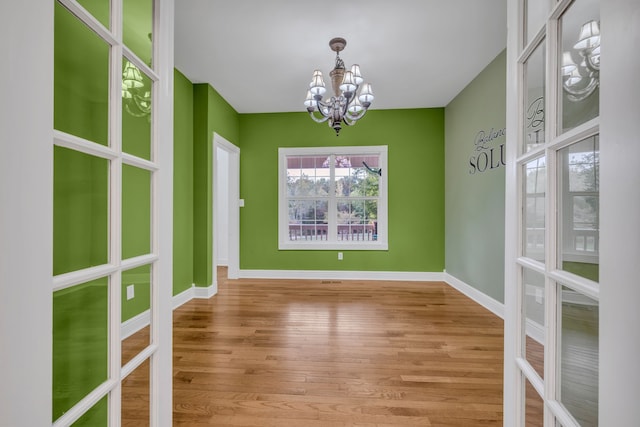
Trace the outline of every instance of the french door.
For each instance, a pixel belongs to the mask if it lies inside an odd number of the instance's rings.
[[[54,21],[53,219],[52,410],[51,420],[54,426],[171,425],[171,176],[172,126],[172,74],[173,2],[161,0],[55,0]]]
[[[599,109],[600,81],[600,6],[598,0],[521,0],[510,2],[509,22],[518,24],[510,34],[509,45],[508,94],[508,113],[507,121],[511,130],[508,152],[510,156],[507,182],[505,316],[505,425],[532,426],[598,426],[600,258],[600,199],[599,195],[600,147]]]

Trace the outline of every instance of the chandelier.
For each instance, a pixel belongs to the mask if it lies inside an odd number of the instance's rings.
[[[140,69],[126,59],[122,77],[122,96],[124,109],[132,116],[139,117],[149,116],[151,111],[151,95],[150,88],[145,87],[142,75]]]
[[[568,99],[575,102],[582,101],[592,94],[599,85],[600,57],[600,35],[599,22],[592,20],[582,25],[577,42],[571,51],[563,52],[561,70],[563,82],[563,88],[567,93]],[[578,61],[574,62],[575,57]]]
[[[312,119],[319,123],[328,122],[329,126],[333,128],[338,136],[343,124],[349,126],[353,125],[365,115],[374,98],[370,83],[363,84],[363,80],[358,63],[354,64],[348,72],[343,62],[338,53],[343,50],[347,41],[343,38],[333,38],[329,43],[330,49],[336,52],[335,68],[329,73],[335,96],[322,100],[326,89],[321,70],[315,70],[304,103]]]

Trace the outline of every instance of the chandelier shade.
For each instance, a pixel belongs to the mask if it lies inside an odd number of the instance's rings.
[[[333,128],[338,136],[343,124],[347,126],[353,125],[364,116],[374,99],[370,83],[365,83],[358,64],[353,64],[350,70],[346,70],[343,60],[339,57],[339,52],[343,50],[346,45],[346,40],[342,38],[334,38],[329,43],[332,50],[336,52],[336,59],[334,68],[329,74],[334,95],[324,100],[323,96],[326,92],[326,87],[321,70],[314,70],[306,97],[303,103],[313,120],[319,123],[328,122],[329,126]]]
[[[560,68],[562,79],[563,90],[567,93],[567,98],[574,102],[579,102],[585,99],[593,93],[599,86],[600,58],[600,30],[598,21],[592,20],[585,23],[581,26],[577,40],[572,49],[562,53]]]

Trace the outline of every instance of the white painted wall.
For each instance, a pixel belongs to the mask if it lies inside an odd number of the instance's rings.
[[[53,0],[35,0],[27,2],[0,1],[0,56],[4,63],[0,83],[0,367],[0,426],[45,426],[51,424],[52,398],[52,289],[53,183]]]
[[[638,356],[640,349],[640,311],[637,306],[640,299],[640,83],[638,76],[640,57],[637,50],[640,45],[640,2],[636,0],[601,0],[602,61],[600,103],[601,140],[600,145],[600,263],[600,351],[599,426],[625,426],[638,425],[640,418],[640,367]]]
[[[216,230],[215,234],[217,243],[216,250],[216,254],[217,265],[227,266],[229,258],[229,207],[228,203],[229,197],[229,154],[226,150],[216,147],[217,153],[215,171],[216,176],[215,183],[219,203],[217,205],[215,214],[217,215]]]

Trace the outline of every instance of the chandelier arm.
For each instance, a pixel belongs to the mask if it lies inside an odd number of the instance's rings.
[[[134,101],[137,108],[141,111],[145,113],[145,114],[150,112],[151,110],[151,99],[135,94],[133,94],[132,98]],[[146,106],[143,104],[147,104]]]
[[[318,123],[322,123],[326,122],[329,118],[329,116],[326,116],[322,114],[322,112],[319,113],[323,116],[320,118],[318,118],[314,113],[315,110],[311,110],[313,111],[308,111],[310,116],[314,121]]]
[[[144,112],[144,111],[139,113],[135,112],[130,108],[129,103],[125,103],[124,105],[126,112],[135,117],[143,117],[148,115],[148,112]]]
[[[573,101],[579,101],[583,100],[592,94],[599,85],[599,81],[596,77],[591,77],[589,84],[585,87],[581,89],[574,89],[563,84],[563,88],[568,94],[569,99]]]
[[[346,115],[345,113],[345,117],[347,117],[353,122],[354,122],[360,119],[365,115],[368,110],[366,109],[362,109],[358,114],[354,115],[349,112],[348,111]]]

